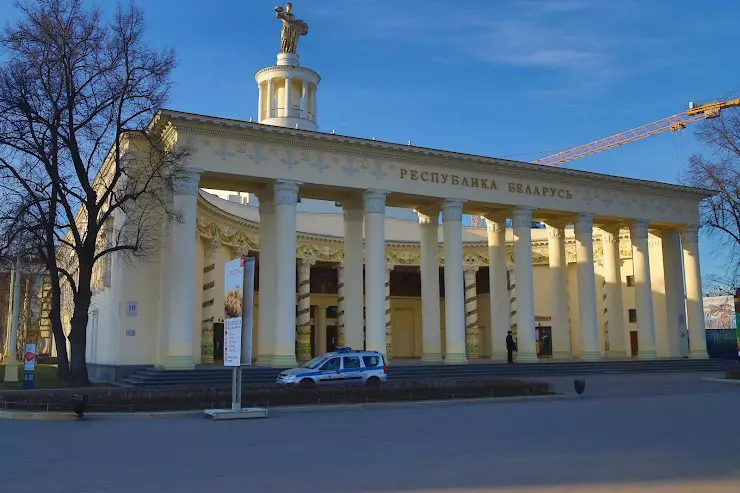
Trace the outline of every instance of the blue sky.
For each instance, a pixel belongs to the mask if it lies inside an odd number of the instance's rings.
[[[685,110],[689,101],[704,102],[740,93],[740,69],[734,49],[740,44],[736,21],[740,16],[740,2],[730,0],[696,1],[517,0],[294,0],[294,13],[309,24],[309,33],[298,42],[301,63],[321,73],[318,114],[320,130],[403,143],[492,156],[529,160],[629,129]],[[254,72],[273,63],[279,47],[279,23],[273,15],[274,0],[137,0],[146,12],[149,39],[155,46],[175,46],[180,61],[169,106],[179,110],[240,119],[255,116],[257,98]],[[682,134],[667,133],[565,164],[572,168],[673,183],[691,153],[699,150],[690,128]],[[704,275],[722,268],[721,258],[706,240],[701,245]],[[0,0],[0,20],[17,17],[10,0]],[[95,2],[108,10],[114,2],[101,0]]]

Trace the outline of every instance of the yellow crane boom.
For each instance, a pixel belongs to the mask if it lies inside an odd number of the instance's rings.
[[[545,157],[532,161],[533,163],[551,166],[556,166],[563,163],[642,139],[670,130],[675,132],[684,129],[689,124],[702,119],[715,118],[719,116],[722,109],[740,106],[740,98],[726,101],[720,101],[697,105],[690,103],[689,109],[684,112],[608,137],[582,145]]]

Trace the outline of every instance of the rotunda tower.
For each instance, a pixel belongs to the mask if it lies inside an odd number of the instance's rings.
[[[255,79],[258,85],[258,122],[269,125],[310,130],[317,130],[317,103],[316,94],[320,78],[319,73],[299,65],[299,56],[296,50],[299,37],[308,33],[308,26],[304,21],[295,18],[291,11],[293,6],[288,2],[285,7],[275,7],[276,18],[282,21],[281,42],[281,51],[277,54],[277,65],[264,68],[255,74]]]

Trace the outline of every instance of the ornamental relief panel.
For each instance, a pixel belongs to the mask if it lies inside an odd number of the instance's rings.
[[[258,251],[260,246],[259,230],[253,225],[247,223],[238,226],[226,224],[203,213],[196,218],[196,232],[199,237],[209,240],[214,240],[224,245],[244,250]],[[331,262],[343,262],[344,258],[343,243],[334,239],[329,239],[323,243],[319,237],[314,240],[299,237],[296,252],[296,259],[310,259]],[[416,266],[420,265],[420,249],[418,245],[388,243],[386,247],[386,263],[394,265],[407,265]],[[467,266],[489,266],[488,248],[485,244],[463,245],[463,263]],[[549,261],[549,250],[546,242],[537,242],[532,245],[532,265],[547,265]],[[620,257],[626,259],[632,256],[630,239],[620,238]],[[575,243],[572,239],[565,244],[567,264],[576,262]],[[603,260],[603,247],[600,241],[594,240],[594,258],[596,262]],[[513,265],[515,261],[513,244],[507,244],[505,257],[508,265]],[[437,248],[438,264],[443,265],[444,254],[443,245]]]

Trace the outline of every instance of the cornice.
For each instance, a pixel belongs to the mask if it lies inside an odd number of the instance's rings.
[[[324,151],[423,164],[429,164],[431,159],[436,166],[473,171],[494,171],[518,177],[524,174],[530,179],[538,179],[536,175],[541,174],[550,177],[566,177],[572,183],[618,188],[626,185],[638,190],[655,193],[657,189],[665,193],[699,200],[712,195],[712,191],[659,182],[614,176],[584,171],[460,153],[359,138],[272,126],[163,109],[158,113],[156,118],[167,118],[182,131],[234,138],[243,140],[263,142],[315,149]],[[211,125],[225,129],[204,128],[197,125]]]
[[[315,76],[317,80],[316,84],[320,83],[321,79],[320,75],[315,71],[306,67],[298,65],[276,65],[272,66],[266,67],[256,72],[254,76],[256,80],[259,79],[262,74],[272,71],[287,70],[294,71],[303,72],[311,74]]]

